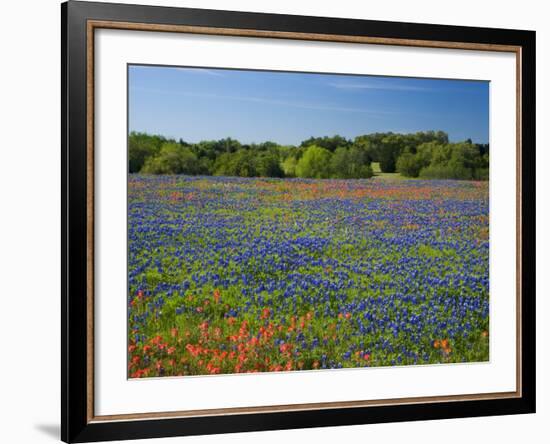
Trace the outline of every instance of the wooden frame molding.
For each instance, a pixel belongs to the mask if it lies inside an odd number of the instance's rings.
[[[92,31],[98,28],[138,31],[182,33],[208,35],[242,37],[270,38],[294,40],[317,41],[343,43],[374,44],[378,45],[437,48],[503,52],[517,52],[522,48],[515,45],[507,45],[459,42],[426,40],[372,37],[366,36],[360,36],[295,32],[275,31],[269,31],[250,29],[222,28],[201,26],[173,25],[128,22],[93,20],[88,20],[88,29]]]

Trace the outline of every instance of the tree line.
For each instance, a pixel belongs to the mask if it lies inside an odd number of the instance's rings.
[[[388,132],[362,135],[350,140],[341,136],[312,137],[296,145],[282,145],[272,142],[245,144],[230,138],[192,143],[139,132],[130,132],[128,145],[130,173],[207,175],[253,177],[280,177],[357,179],[373,177],[373,163],[377,162],[382,173],[399,173],[406,177],[417,177],[428,179],[488,180],[489,156],[489,144],[476,144],[469,140],[458,143],[450,143],[447,134],[441,131],[426,131],[406,134]]]

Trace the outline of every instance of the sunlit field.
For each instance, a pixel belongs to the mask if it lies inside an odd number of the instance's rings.
[[[488,182],[378,178],[361,180],[269,179],[130,174],[128,186],[128,246],[129,250],[128,315],[128,374],[130,378],[367,367],[488,361],[489,357],[489,265]]]

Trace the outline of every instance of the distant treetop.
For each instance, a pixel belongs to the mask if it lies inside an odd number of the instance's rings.
[[[285,177],[354,179],[369,178],[373,176],[372,162],[378,162],[382,173],[399,173],[406,177],[417,177],[428,179],[488,180],[489,154],[489,144],[473,144],[470,139],[459,143],[449,143],[448,135],[440,130],[404,134],[388,132],[361,135],[352,140],[339,135],[309,138],[298,145],[280,145],[270,140],[262,143],[244,144],[230,138],[193,143],[145,133],[131,132],[128,141],[129,173],[238,176],[243,177]]]

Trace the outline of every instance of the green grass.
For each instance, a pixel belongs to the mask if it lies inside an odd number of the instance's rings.
[[[372,169],[375,174],[376,175],[380,173],[381,173],[380,163],[378,162],[372,162],[371,165]]]
[[[371,165],[372,168],[374,173],[374,178],[384,179],[385,180],[390,179],[395,180],[414,179],[412,178],[405,177],[398,173],[390,173],[382,172],[380,166],[379,162],[372,162]]]
[[[382,172],[380,166],[379,162],[372,162],[371,165],[372,168],[374,173],[374,178],[387,179],[403,179],[405,178],[398,173],[388,173]]]

